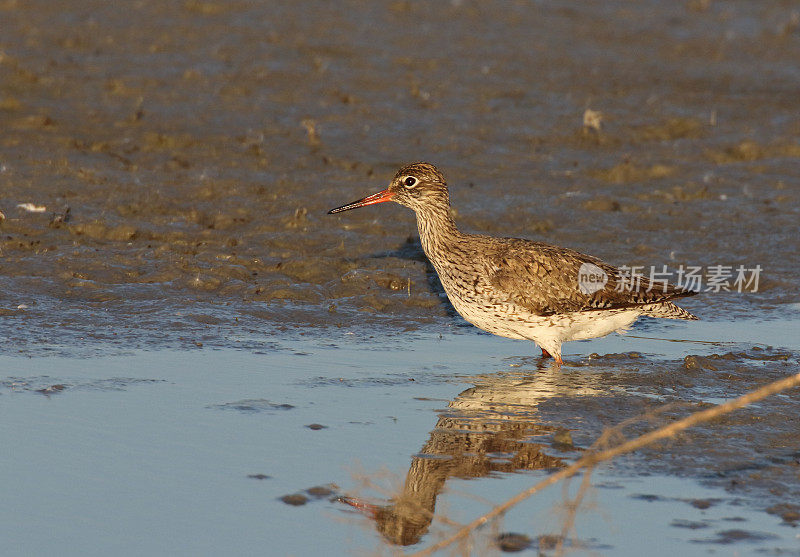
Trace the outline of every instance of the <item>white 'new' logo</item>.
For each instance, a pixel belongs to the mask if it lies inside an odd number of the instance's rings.
[[[578,273],[578,286],[580,291],[586,295],[590,295],[604,288],[608,281],[608,276],[606,272],[598,266],[591,263],[585,262],[580,266]]]

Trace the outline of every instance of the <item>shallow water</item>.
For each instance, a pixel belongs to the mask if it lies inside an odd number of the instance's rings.
[[[422,548],[449,530],[444,520],[468,521],[501,501],[578,456],[609,426],[675,402],[665,420],[714,404],[797,370],[800,332],[796,273],[800,238],[800,95],[800,18],[794,1],[529,3],[294,2],[59,2],[0,0],[0,331],[0,436],[5,505],[0,506],[0,536],[9,554],[352,554]],[[711,291],[680,303],[703,320],[692,324],[641,320],[628,335],[565,345],[566,366],[556,373],[537,359],[534,345],[485,335],[455,316],[420,248],[411,212],[390,204],[328,217],[326,210],[383,188],[401,163],[422,159],[438,164],[448,177],[457,222],[464,230],[526,237],[578,249],[623,266],[762,268],[757,292]],[[579,512],[573,552],[615,554],[798,553],[797,393],[789,392],[595,471],[589,495],[596,507]],[[559,533],[561,490],[556,487],[527,502],[473,539],[477,553],[503,531],[525,534],[547,554],[545,536]],[[353,496],[382,507],[375,522],[334,499]],[[412,511],[436,502],[432,524]]]
[[[353,495],[383,505],[408,478],[425,500],[436,499],[436,514],[466,522],[578,456],[605,427],[677,399],[689,404],[674,415],[733,396],[798,367],[797,325],[783,322],[783,330],[793,329],[782,348],[758,349],[731,327],[727,346],[614,337],[575,345],[580,350],[561,371],[542,366],[525,354],[528,344],[472,333],[416,336],[412,344],[370,346],[343,331],[336,337],[279,343],[271,350],[135,351],[127,356],[30,358],[3,356],[0,407],[3,446],[9,447],[0,460],[6,483],[0,525],[8,554],[136,555],[147,554],[351,554],[391,547],[368,520],[334,498]],[[739,554],[763,550],[797,552],[796,521],[782,521],[780,513],[795,510],[798,492],[796,430],[797,398],[790,392],[696,430],[667,445],[622,458],[594,473],[589,508],[578,513],[576,551],[634,555],[658,541],[656,554],[705,553],[734,543]],[[562,490],[555,486],[507,514],[500,529],[481,531],[473,541],[476,548],[491,545],[492,532],[513,531],[536,537],[560,533]],[[449,528],[436,520],[426,535],[408,529],[390,542],[431,541]],[[702,322],[685,324],[680,333],[697,339],[712,328]],[[562,427],[570,431],[572,447],[553,440]],[[280,498],[300,493],[308,501],[297,507]],[[700,357],[700,367],[687,366],[686,354]],[[715,353],[735,355],[726,359],[701,359]],[[307,489],[326,486],[315,498]],[[632,347],[650,350],[649,355],[629,351]],[[770,324],[751,323],[750,332]]]

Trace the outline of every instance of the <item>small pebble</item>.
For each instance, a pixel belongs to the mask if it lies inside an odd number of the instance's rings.
[[[504,533],[496,536],[496,542],[501,551],[508,552],[519,552],[529,547],[532,541],[530,537],[526,535],[517,533]]]
[[[286,504],[293,506],[302,506],[308,502],[308,497],[302,494],[291,494],[280,497],[280,500]]]
[[[22,203],[17,205],[17,208],[24,210],[28,212],[34,212],[38,213],[46,211],[46,206],[38,206],[32,203]]]
[[[62,384],[55,384],[42,389],[35,390],[36,392],[47,395],[57,393],[62,391],[66,389],[66,386]]]
[[[781,517],[786,523],[793,524],[800,521],[800,512],[790,510],[785,512],[781,514]]]
[[[586,128],[593,129],[597,131],[601,131],[603,116],[602,112],[593,110],[587,108],[584,113],[583,118],[583,126]]]
[[[790,503],[781,503],[772,506],[766,509],[767,513],[780,516],[786,524],[789,524],[793,526],[800,520],[800,506]]]
[[[553,438],[554,444],[558,445],[569,446],[573,446],[573,441],[570,430],[564,428],[560,428],[554,433]]]
[[[334,494],[334,490],[327,486],[316,486],[305,490],[308,494],[315,498],[321,498],[328,497]]]

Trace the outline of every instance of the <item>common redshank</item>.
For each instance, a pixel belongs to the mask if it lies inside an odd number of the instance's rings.
[[[464,233],[458,230],[451,216],[447,184],[441,172],[432,164],[420,162],[401,167],[385,190],[331,210],[330,214],[392,200],[415,211],[420,239],[424,252],[432,264],[452,305],[465,320],[490,333],[510,338],[531,340],[538,344],[544,357],[552,356],[558,365],[562,365],[561,346],[563,342],[601,337],[614,332],[624,332],[641,315],[671,319],[696,320],[695,316],[670,301],[697,293],[662,281],[651,281],[645,276],[627,274],[597,258],[570,249],[519,238],[502,238]]]

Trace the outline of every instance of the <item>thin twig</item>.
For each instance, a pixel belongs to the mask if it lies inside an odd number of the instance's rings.
[[[738,343],[732,341],[708,341],[689,339],[675,339],[656,337],[651,337],[635,335],[626,334],[625,337],[630,338],[652,340],[656,340],[668,342],[694,343],[698,344],[721,345],[734,345]]]
[[[565,551],[564,545],[574,527],[578,512],[583,501],[591,486],[591,477],[594,467],[587,467],[583,475],[579,489],[575,496],[570,501],[569,494],[569,483],[572,478],[567,478],[564,483],[566,515],[564,521],[561,534],[558,538],[554,553],[555,557],[561,557]],[[653,421],[667,412],[672,411],[688,403],[676,403],[664,404],[642,416],[629,418],[611,427],[605,428],[597,439],[588,450],[595,451],[607,449],[612,446],[614,440],[621,443],[627,440],[622,433],[628,427],[646,420]]]
[[[469,535],[473,531],[543,489],[563,479],[571,477],[583,469],[639,449],[675,435],[680,432],[699,424],[712,420],[779,392],[800,385],[800,373],[775,381],[730,401],[690,415],[678,421],[645,434],[614,447],[597,452],[590,452],[568,467],[553,474],[471,522],[449,537],[412,555],[414,557],[422,557],[430,555]]]
[[[591,475],[594,468],[587,468],[582,478],[580,486],[576,495],[571,501],[567,500],[565,505],[567,512],[563,525],[561,534],[558,539],[555,549],[555,557],[561,557],[564,553],[564,544],[571,532],[575,527],[575,523],[578,511],[591,485]],[[565,482],[566,486],[570,485]],[[568,486],[564,489],[568,490]]]

